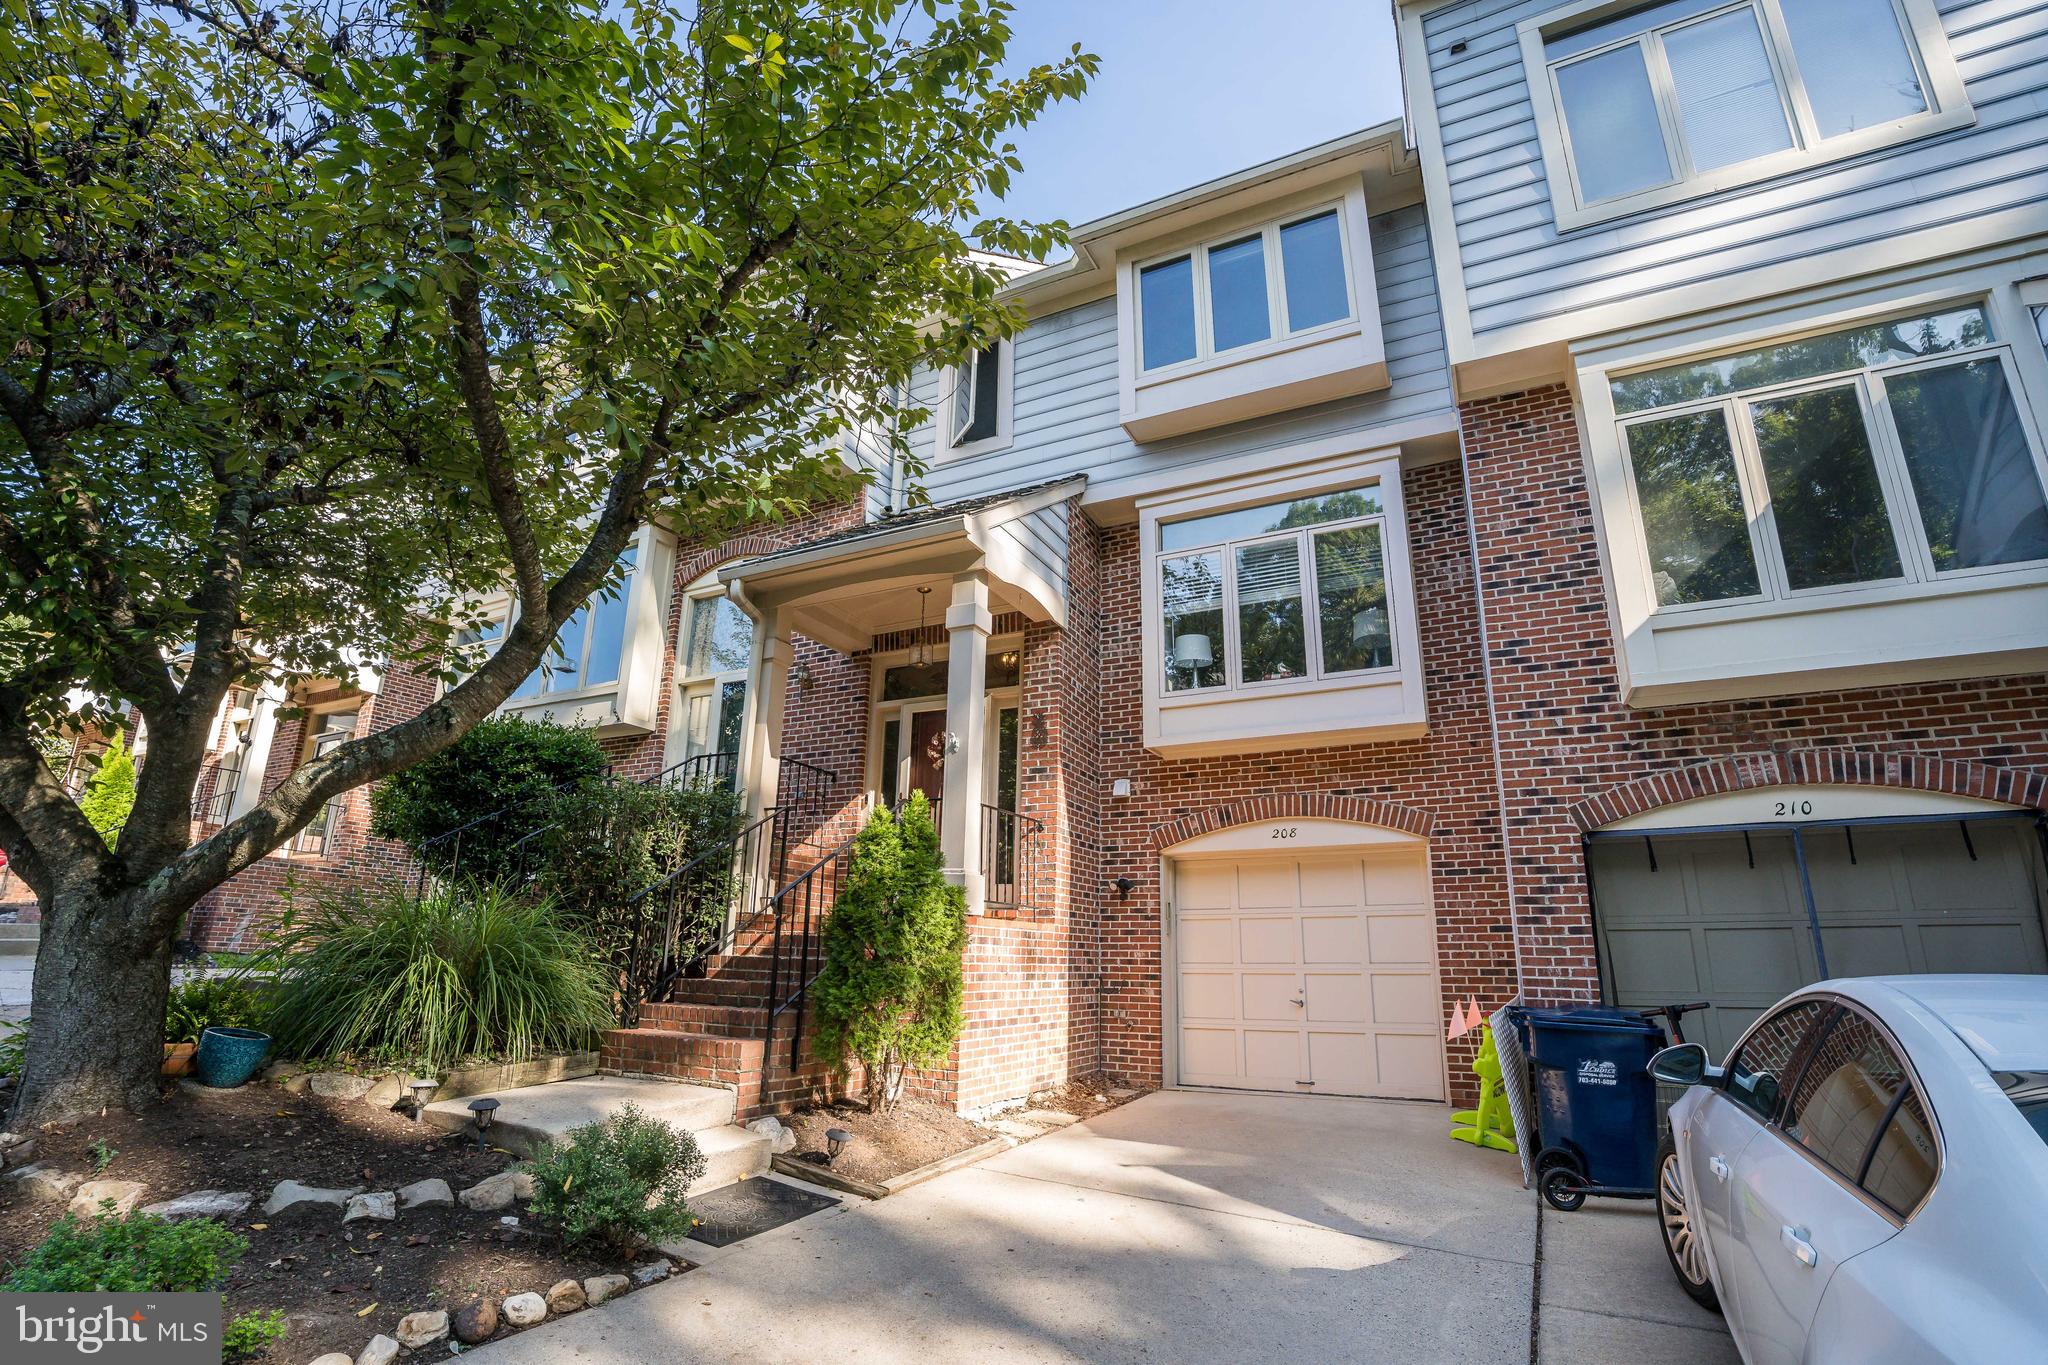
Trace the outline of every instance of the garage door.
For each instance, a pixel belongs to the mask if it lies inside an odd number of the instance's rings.
[[[1719,1055],[1759,1013],[1787,993],[1822,978],[1789,832],[1753,829],[1749,834],[1669,835],[1594,841],[1591,848],[1596,924],[1608,999],[1630,1008],[1704,998],[1716,1005],[1695,1031],[1696,1016],[1687,1019],[1688,1036]],[[2028,821],[1947,823],[1807,829],[1803,834],[1827,974],[1835,977],[1927,972],[2045,972],[2048,968],[2043,932],[2043,877],[2039,838]]]
[[[1173,905],[1179,1079],[1182,1084],[1293,1092],[1441,1099],[1443,1095],[1442,1022],[1425,851],[1404,849],[1370,854],[1176,863]]]

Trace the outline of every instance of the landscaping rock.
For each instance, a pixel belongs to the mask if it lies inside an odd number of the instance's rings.
[[[563,1279],[550,1287],[545,1295],[546,1306],[551,1312],[559,1314],[577,1311],[585,1306],[587,1297],[584,1288],[574,1279]]]
[[[773,1116],[766,1116],[749,1122],[746,1126],[747,1130],[766,1136],[770,1141],[772,1154],[783,1154],[793,1150],[797,1144],[796,1134]]]
[[[522,1166],[516,1166],[508,1169],[507,1174],[512,1176],[514,1195],[518,1200],[529,1201],[534,1198],[536,1187],[535,1180],[531,1172]]]
[[[374,1336],[355,1360],[354,1365],[391,1365],[397,1358],[401,1349],[399,1342],[388,1336],[380,1334]]]
[[[456,1312],[452,1321],[452,1332],[463,1343],[474,1345],[486,1340],[498,1329],[499,1311],[496,1304],[488,1300],[476,1300],[465,1305]]]
[[[238,1216],[246,1211],[253,1201],[253,1193],[201,1190],[142,1207],[141,1212],[173,1221],[196,1217],[226,1219]]]
[[[507,1322],[514,1326],[523,1327],[533,1326],[545,1320],[548,1314],[548,1306],[546,1301],[539,1293],[525,1292],[507,1298],[502,1305],[503,1313]]]
[[[623,1274],[607,1274],[587,1278],[581,1283],[587,1304],[591,1306],[599,1305],[629,1288],[631,1280]]]
[[[442,1309],[411,1313],[402,1318],[396,1330],[396,1336],[399,1343],[411,1349],[419,1349],[446,1338],[449,1331],[449,1315]]]
[[[308,1088],[316,1095],[326,1098],[349,1100],[361,1100],[369,1093],[375,1083],[375,1078],[348,1073],[320,1072],[307,1077]]]
[[[406,1077],[395,1072],[375,1079],[362,1098],[366,1103],[383,1108],[394,1108],[401,1099],[407,1098],[408,1094],[404,1084]]]
[[[513,1172],[505,1171],[496,1174],[461,1192],[458,1197],[463,1206],[476,1211],[494,1212],[510,1207],[516,1192],[516,1181]]]
[[[330,1188],[308,1186],[294,1180],[287,1179],[278,1183],[263,1208],[265,1216],[274,1216],[294,1207],[306,1204],[327,1205],[342,1209],[355,1195],[363,1192],[364,1187]]]
[[[664,1280],[671,1274],[671,1263],[663,1259],[649,1262],[634,1268],[631,1273],[634,1284],[644,1287]]]
[[[310,1365],[355,1365],[350,1357],[344,1353],[338,1352],[328,1352],[314,1359]]]
[[[390,1221],[396,1218],[396,1194],[386,1191],[359,1194],[349,1199],[342,1220],[344,1224],[360,1220]]]
[[[33,1138],[23,1140],[4,1150],[0,1150],[0,1167],[17,1167],[33,1162],[36,1151],[36,1144]]]
[[[92,1180],[79,1185],[73,1195],[67,1212],[82,1218],[91,1218],[107,1212],[114,1216],[125,1216],[135,1209],[146,1187],[141,1182],[114,1180]]]
[[[68,1199],[83,1180],[83,1176],[77,1173],[57,1171],[40,1165],[30,1164],[7,1172],[6,1179],[20,1182],[32,1197],[43,1200]]]
[[[448,1183],[440,1178],[427,1178],[401,1188],[396,1193],[400,1207],[404,1209],[427,1207],[453,1207],[454,1196]]]

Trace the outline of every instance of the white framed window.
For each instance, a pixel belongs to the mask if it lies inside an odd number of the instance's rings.
[[[1967,124],[1973,117],[1932,0],[1661,0],[1647,5],[1585,0],[1523,22],[1519,30],[1559,230],[1600,221]]]
[[[1349,248],[1341,204],[1328,204],[1137,264],[1139,367],[1144,374],[1202,363],[1234,351],[1354,320],[1356,309],[1346,262]]]
[[[2029,415],[2015,350],[1995,335],[1991,310],[1974,301],[1610,378],[1608,387],[1655,607],[1659,614],[1713,609],[1740,603],[1780,603],[1890,584],[1928,583],[2048,563],[2048,463]]]
[[[1140,507],[1146,747],[1172,757],[1410,737],[1427,731],[1417,625],[1398,457],[1377,451],[1370,459],[1317,453],[1344,449],[1336,438],[1299,448],[1292,467],[1142,501]]]
[[[300,767],[326,755],[355,737],[360,715],[360,704],[351,704],[314,713],[307,717],[300,758]],[[324,858],[329,854],[344,799],[338,797],[327,802],[313,820],[296,835],[290,847],[293,854]]]
[[[635,585],[640,547],[631,544],[621,553],[613,575],[566,621],[543,654],[540,664],[513,691],[505,705],[617,685],[624,661],[629,623],[629,603]],[[486,608],[483,620],[456,633],[453,654],[463,677],[501,646],[508,622],[517,618],[517,603],[508,598]]]
[[[960,458],[1005,449],[1012,443],[1012,418],[1014,402],[1014,345],[1008,340],[998,340],[968,356],[962,364],[946,373],[940,405],[938,459]]]
[[[677,761],[716,758],[720,777],[737,770],[749,700],[756,623],[720,588],[714,573],[692,585],[685,603],[678,685],[681,727],[681,750]]]

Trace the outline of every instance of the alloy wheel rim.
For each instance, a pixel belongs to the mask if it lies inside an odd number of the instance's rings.
[[[1659,1183],[1659,1210],[1665,1238],[1682,1275],[1692,1284],[1703,1284],[1706,1279],[1703,1251],[1691,1225],[1689,1207],[1680,1177],[1678,1163],[1674,1153],[1663,1161]]]

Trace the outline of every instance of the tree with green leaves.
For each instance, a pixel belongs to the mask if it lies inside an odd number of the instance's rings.
[[[962,958],[966,938],[964,893],[945,879],[938,835],[925,794],[915,791],[899,818],[886,807],[877,807],[854,841],[849,869],[822,934],[823,965],[814,987],[818,1053],[845,1070],[856,1059],[864,1065],[869,1109],[885,1110],[896,1102],[908,1067],[939,1065],[946,1060],[962,1026]]]
[[[119,833],[129,817],[135,799],[136,771],[133,759],[126,746],[123,732],[117,730],[88,781],[80,802],[81,813],[111,848],[115,847]]]
[[[998,0],[705,0],[686,10],[651,0],[291,0],[261,9],[226,0],[0,0],[0,841],[43,907],[32,1043],[11,1119],[18,1128],[154,1098],[172,937],[199,897],[280,846],[336,796],[439,752],[503,703],[652,517],[697,538],[852,493],[842,446],[856,425],[897,446],[926,414],[897,408],[914,368],[949,364],[1019,325],[989,251],[1042,258],[1064,230],[986,214],[1019,163],[1008,137],[1058,99],[1080,96],[1097,63],[1078,49],[1028,69],[1009,64],[1010,6]],[[218,832],[192,842],[189,803],[229,688],[336,677],[390,662],[437,668],[488,592],[509,586],[517,608],[494,656],[451,660],[447,688],[415,717],[341,744],[301,767]],[[36,748],[51,727],[102,720],[125,702],[139,712],[151,741],[118,850],[108,849]]]

